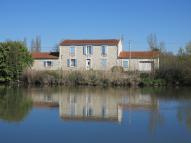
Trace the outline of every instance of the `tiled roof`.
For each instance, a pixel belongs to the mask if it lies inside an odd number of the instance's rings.
[[[127,59],[131,57],[132,58],[137,58],[148,59],[155,58],[159,57],[159,52],[157,51],[131,51],[133,52],[122,51],[119,56],[120,59]]]
[[[36,52],[32,53],[32,58],[37,59],[58,59],[59,57],[59,53],[57,52]]]
[[[59,44],[61,45],[59,46],[63,46],[76,45],[118,45],[118,44],[120,40],[116,39],[108,39],[106,40],[65,40]]]

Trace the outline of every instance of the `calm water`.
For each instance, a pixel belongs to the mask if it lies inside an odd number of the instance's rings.
[[[139,143],[143,142],[148,143],[191,143],[191,90],[188,88],[162,89],[156,88],[157,89],[147,88],[139,89],[117,88],[87,88],[83,87],[75,88],[43,88],[21,89],[13,89],[0,87],[0,143],[9,143],[16,142],[21,143],[40,142],[53,143],[51,142],[80,143],[128,143]]]

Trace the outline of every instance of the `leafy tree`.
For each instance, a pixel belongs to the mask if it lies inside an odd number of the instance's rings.
[[[4,44],[6,43],[0,43],[0,82],[8,81],[11,80],[11,73],[9,69],[8,68],[7,62],[8,58],[7,56],[9,51],[8,52],[8,48],[4,48],[6,47],[5,46],[7,47],[7,45]]]
[[[18,80],[24,69],[25,69],[31,66],[33,61],[33,60],[30,53],[28,52],[27,48],[23,42],[15,41],[9,41],[5,42],[0,42],[0,82],[8,82],[12,80]]]

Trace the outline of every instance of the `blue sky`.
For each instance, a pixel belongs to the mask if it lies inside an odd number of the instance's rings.
[[[179,47],[184,46],[187,42],[191,40],[191,0],[0,0],[0,42],[8,39],[15,40],[22,40],[25,36],[30,46],[31,39],[40,34],[42,41],[42,47],[43,51],[50,51],[54,45],[58,43],[63,39],[101,39],[120,38],[122,34],[124,38],[125,49],[128,49],[128,41],[132,39],[132,50],[148,50],[147,37],[150,33],[155,33],[159,41],[162,41],[166,43],[166,48],[170,51],[176,52]]]

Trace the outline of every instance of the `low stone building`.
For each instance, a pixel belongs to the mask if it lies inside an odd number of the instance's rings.
[[[155,51],[138,51],[140,52],[130,51],[132,52],[123,51],[123,45],[121,40],[117,39],[110,39],[106,40],[65,40],[59,44],[59,52],[57,53],[52,52],[48,53],[32,53],[32,57],[34,58],[34,63],[32,69],[37,70],[91,70],[89,69],[98,70],[111,70],[112,67],[117,66],[121,66],[127,71],[135,71],[150,72],[159,68],[159,52]]]
[[[57,52],[48,52],[50,53],[46,52],[42,53],[43,52],[34,52],[36,53],[32,53],[32,56],[34,60],[32,68],[32,70],[58,70],[60,69],[59,62],[59,53]]]
[[[122,51],[119,56],[118,59],[120,64],[124,69],[126,71],[134,71],[149,72],[153,71],[159,68],[159,52],[157,51],[131,51],[133,52]]]

